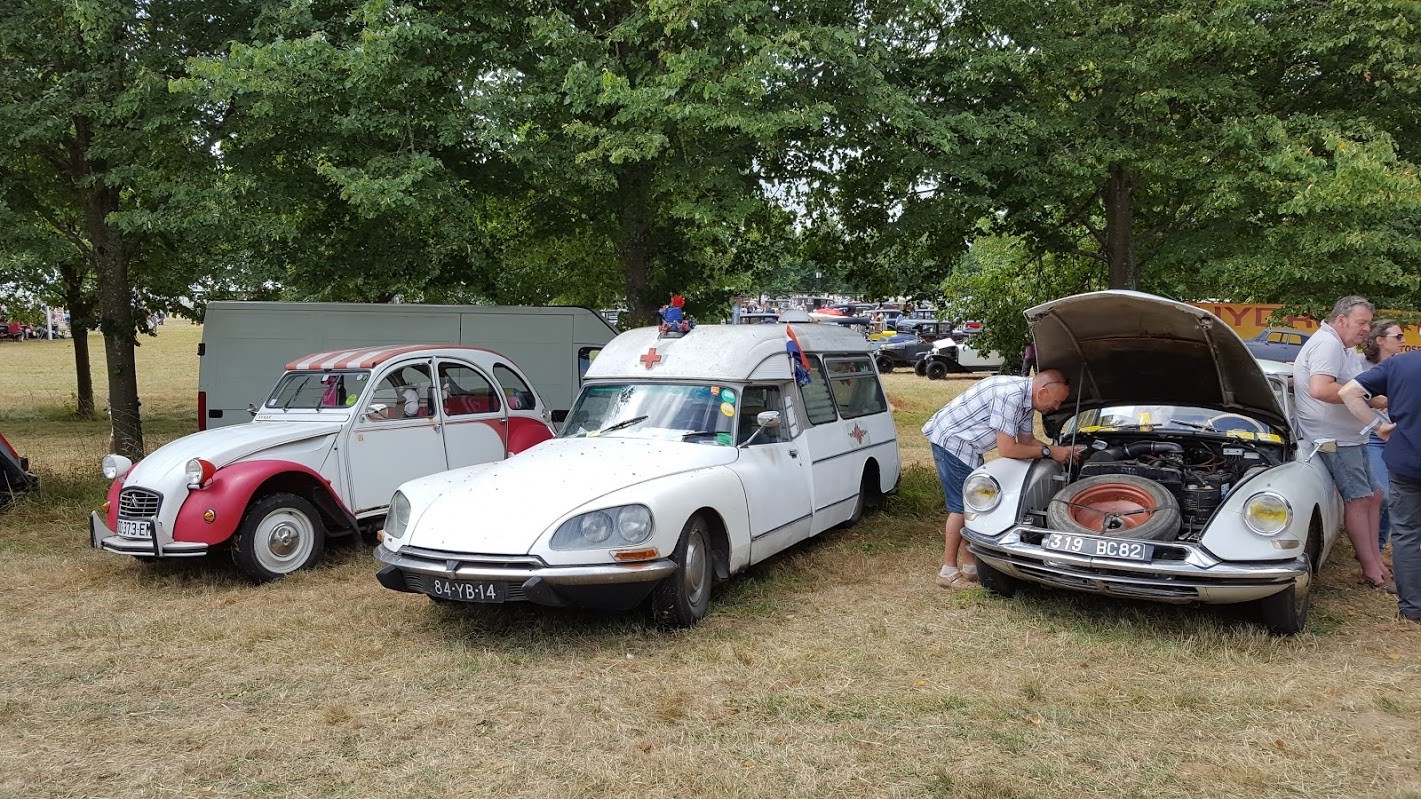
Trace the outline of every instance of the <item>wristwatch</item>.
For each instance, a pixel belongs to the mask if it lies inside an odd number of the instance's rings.
[[[1047,445],[1043,445],[1041,449],[1041,453],[1043,458],[1047,459],[1051,459],[1051,448]]]

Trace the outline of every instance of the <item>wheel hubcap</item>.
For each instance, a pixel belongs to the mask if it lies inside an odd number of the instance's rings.
[[[285,574],[300,568],[308,559],[315,543],[315,529],[311,522],[303,513],[285,507],[268,515],[258,529],[254,547],[256,558],[263,568],[275,574]]]
[[[693,530],[688,539],[684,559],[684,585],[687,597],[693,604],[698,603],[708,586],[709,578],[708,560],[703,536],[699,530]]]

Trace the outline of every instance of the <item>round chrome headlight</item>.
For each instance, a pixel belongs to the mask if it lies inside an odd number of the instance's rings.
[[[1264,491],[1250,497],[1243,506],[1242,517],[1249,529],[1262,536],[1272,537],[1287,529],[1292,520],[1292,508],[1284,497],[1271,491]]]
[[[594,512],[582,516],[578,526],[578,531],[583,538],[592,543],[601,543],[606,541],[611,535],[613,527],[612,520],[605,512]]]
[[[115,454],[111,454],[104,456],[101,462],[102,473],[106,479],[113,480],[126,474],[132,466],[132,461],[126,457]]]
[[[652,521],[649,509],[641,505],[632,505],[623,507],[618,515],[617,524],[618,533],[622,540],[629,544],[638,544],[650,537],[652,530]]]
[[[965,507],[978,513],[991,511],[997,506],[1001,498],[1001,491],[999,483],[989,474],[978,472],[970,475],[963,484],[963,499]]]
[[[387,512],[384,528],[386,538],[402,538],[406,533],[410,518],[411,508],[410,502],[402,492],[397,491],[393,496]]]

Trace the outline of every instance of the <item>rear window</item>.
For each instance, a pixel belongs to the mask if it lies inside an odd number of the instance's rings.
[[[867,356],[829,357],[824,360],[829,379],[829,387],[841,416],[846,419],[885,412],[887,404],[879,383],[876,368]]]

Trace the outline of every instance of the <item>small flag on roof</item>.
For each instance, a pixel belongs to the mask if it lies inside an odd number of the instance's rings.
[[[809,369],[809,362],[799,342],[795,333],[790,325],[786,325],[786,350],[792,362],[797,385],[804,386],[813,381]]]

